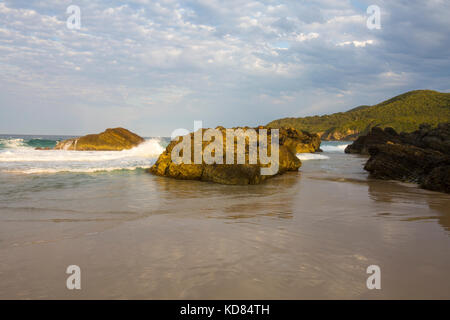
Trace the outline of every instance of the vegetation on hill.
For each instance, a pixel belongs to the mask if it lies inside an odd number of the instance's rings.
[[[298,130],[303,130],[319,134],[323,140],[354,140],[360,135],[368,133],[372,127],[378,126],[382,128],[389,127],[393,128],[398,132],[411,132],[418,129],[420,124],[426,123],[436,127],[439,123],[450,122],[450,93],[442,93],[430,90],[418,90],[405,93],[373,106],[361,106],[345,112],[341,112],[329,115],[298,118],[286,118],[277,120],[270,122],[267,126],[274,128],[287,127],[292,127]]]

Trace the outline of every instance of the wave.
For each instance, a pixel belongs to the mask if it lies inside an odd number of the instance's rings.
[[[311,160],[324,160],[329,159],[329,157],[322,154],[308,153],[300,153],[302,154],[297,154],[297,156],[300,160],[304,161]]]
[[[160,139],[149,139],[135,148],[121,151],[77,151],[55,150],[36,150],[30,147],[19,147],[0,150],[0,170],[4,172],[32,174],[34,173],[83,172],[90,173],[104,171],[129,170],[135,170],[138,168],[146,168],[150,167],[159,155],[165,150],[161,143]]]
[[[322,144],[320,148],[325,152],[340,153],[344,153],[345,149],[349,144],[337,145],[326,145]]]
[[[0,162],[93,162],[114,160],[131,157],[152,157],[157,156],[163,152],[163,148],[156,139],[150,139],[136,147],[128,150],[118,151],[77,151],[55,150],[35,150],[32,148],[24,148],[24,150],[6,150],[0,153]]]
[[[0,146],[4,148],[13,149],[25,148],[29,147],[26,143],[24,139],[18,138],[14,138],[16,139],[10,138],[12,139],[0,139]]]

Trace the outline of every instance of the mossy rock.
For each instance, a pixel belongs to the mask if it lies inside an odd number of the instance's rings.
[[[194,180],[207,181],[224,184],[237,185],[259,184],[269,178],[275,175],[284,173],[288,171],[298,171],[301,165],[301,161],[297,158],[296,154],[305,150],[308,152],[318,151],[320,146],[320,138],[316,135],[312,135],[306,132],[300,132],[292,128],[283,128],[279,130],[279,157],[276,159],[278,170],[274,175],[261,175],[261,168],[267,168],[271,164],[262,164],[259,155],[256,163],[249,163],[249,140],[245,139],[245,163],[237,164],[237,148],[235,144],[234,153],[234,163],[227,164],[226,153],[226,129],[222,127],[215,128],[221,131],[223,139],[223,157],[221,163],[216,163],[208,164],[204,162],[203,155],[205,148],[212,142],[204,140],[201,147],[202,159],[201,163],[195,164],[193,154],[195,141],[194,139],[195,133],[191,133],[182,138],[191,140],[191,164],[175,163],[172,159],[171,155],[174,148],[180,142],[176,139],[170,143],[149,171],[156,175],[186,180]],[[249,129],[254,129],[257,133],[259,129],[267,129],[268,145],[264,147],[258,143],[258,156],[259,154],[260,148],[268,148],[267,154],[271,154],[271,129],[266,127],[250,128],[232,128],[235,129],[242,129],[244,133]],[[200,129],[203,136],[206,129]]]
[[[119,151],[134,148],[145,140],[144,139],[128,130],[123,128],[114,128],[112,129],[108,129],[99,134],[90,134],[82,137],[65,140],[58,143],[54,149],[58,150],[94,151]]]

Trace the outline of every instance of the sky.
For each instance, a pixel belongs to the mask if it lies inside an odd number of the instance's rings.
[[[22,0],[0,1],[0,133],[81,135],[100,132],[107,128],[122,126],[144,136],[169,136],[177,128],[192,130],[194,120],[201,120],[204,127],[257,126],[278,118],[328,114],[347,110],[360,105],[372,105],[407,91],[419,89],[431,89],[443,92],[450,92],[450,0],[368,0],[297,0],[293,1],[213,0],[134,0],[126,1],[104,0]],[[368,28],[367,21],[371,15],[366,12],[370,4],[380,7],[380,29]],[[72,14],[66,10],[71,4],[80,7],[80,29],[68,28],[67,21]]]

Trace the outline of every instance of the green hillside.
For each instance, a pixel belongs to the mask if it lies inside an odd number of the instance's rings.
[[[418,129],[419,125],[423,123],[428,123],[434,126],[442,122],[450,122],[450,93],[444,93],[428,90],[418,90],[402,94],[379,104],[372,106],[361,106],[347,111],[329,115],[298,118],[286,118],[273,121],[267,125],[274,128],[285,126],[308,131],[313,133],[317,133],[321,136],[323,140],[352,140],[361,134],[366,134],[373,126],[392,127],[399,132],[410,132]]]

